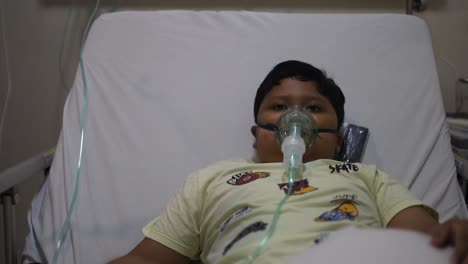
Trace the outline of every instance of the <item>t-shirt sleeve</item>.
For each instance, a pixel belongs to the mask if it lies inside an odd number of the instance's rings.
[[[146,225],[143,229],[144,235],[148,238],[156,241],[193,260],[199,259],[200,251],[200,214],[202,203],[200,195],[198,174],[195,174],[188,177],[183,186],[174,197],[170,201],[161,215]]]
[[[379,211],[383,226],[386,227],[393,218],[395,216],[404,209],[415,206],[419,206],[426,210],[431,216],[438,220],[438,216],[437,212],[428,206],[425,205],[404,187],[396,181],[383,172],[376,169],[375,172],[375,176],[371,181],[371,188]]]

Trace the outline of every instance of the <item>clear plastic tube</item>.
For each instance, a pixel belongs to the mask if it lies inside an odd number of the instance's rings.
[[[292,192],[297,170],[291,167],[289,170],[288,191],[286,195],[280,202],[276,207],[272,221],[264,237],[260,243],[256,248],[252,254],[247,258],[246,263],[250,264],[254,262],[257,257],[261,254],[266,247],[269,241],[273,235],[276,230],[276,227],[281,214],[281,210],[284,205],[290,197]]]
[[[78,196],[80,184],[81,168],[82,162],[84,141],[85,135],[85,128],[87,112],[88,100],[88,89],[86,76],[84,66],[83,57],[83,53],[86,37],[92,22],[96,14],[100,4],[100,0],[97,0],[95,7],[87,23],[82,40],[82,45],[80,52],[80,66],[83,82],[83,97],[81,117],[81,132],[80,143],[79,156],[76,174],[74,182],[74,190],[71,202],[68,208],[66,218],[60,230],[59,239],[57,243],[52,262],[53,264],[57,264],[58,256],[61,250],[67,233],[68,233],[70,224],[71,216],[74,210]]]
[[[288,191],[286,195],[277,206],[274,213],[272,221],[264,237],[252,254],[248,257],[246,262],[250,264],[262,253],[276,230],[276,227],[281,214],[281,209],[290,197],[292,192],[295,180],[297,176],[302,176],[302,170],[303,166],[302,161],[302,157],[305,151],[305,144],[303,139],[301,136],[301,124],[296,122],[288,123],[289,129],[288,136],[284,138],[282,143],[283,159],[283,163],[288,172]]]

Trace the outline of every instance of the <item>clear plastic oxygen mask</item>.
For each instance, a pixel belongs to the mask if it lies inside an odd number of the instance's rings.
[[[312,146],[316,138],[316,134],[314,133],[316,126],[313,118],[308,113],[297,107],[295,107],[286,112],[280,117],[276,134],[278,141],[281,145],[281,149],[283,153],[283,163],[286,169],[293,169],[297,172],[302,173],[302,157],[308,147]]]
[[[277,125],[268,123],[266,124],[261,124],[257,123],[257,126],[275,132],[278,141],[281,145],[281,149],[283,153],[283,164],[287,170],[294,169],[301,174],[302,170],[302,157],[306,150],[311,147],[320,133],[337,133],[337,129],[318,129],[315,121],[308,111],[296,106],[294,106],[284,113],[279,119]]]

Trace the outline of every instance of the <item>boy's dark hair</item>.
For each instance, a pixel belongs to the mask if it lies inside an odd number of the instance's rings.
[[[317,86],[318,92],[322,95],[328,98],[334,109],[337,115],[338,125],[337,129],[341,128],[344,118],[344,108],[345,98],[339,86],[335,83],[333,79],[329,78],[325,72],[309,64],[300,61],[290,60],[279,63],[267,74],[257,91],[254,103],[254,118],[257,123],[257,117],[260,105],[266,95],[270,92],[272,88],[280,83],[282,79],[291,78],[305,82],[310,81],[314,82]]]

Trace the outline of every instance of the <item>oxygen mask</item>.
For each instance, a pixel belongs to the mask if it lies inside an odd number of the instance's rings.
[[[276,131],[275,131],[277,139],[280,144],[284,143],[285,139],[289,137],[302,138],[304,142],[305,148],[311,147],[318,135],[314,132],[317,128],[315,121],[310,115],[310,114],[303,110],[298,107],[294,107],[284,113],[279,119]]]
[[[274,132],[283,152],[283,162],[286,168],[291,169],[291,168],[298,169],[302,166],[302,156],[307,149],[311,147],[319,135],[319,133],[336,133],[337,129],[319,129],[313,117],[309,112],[297,106],[294,106],[281,115],[278,121],[277,125],[273,124],[256,124],[260,127]]]

